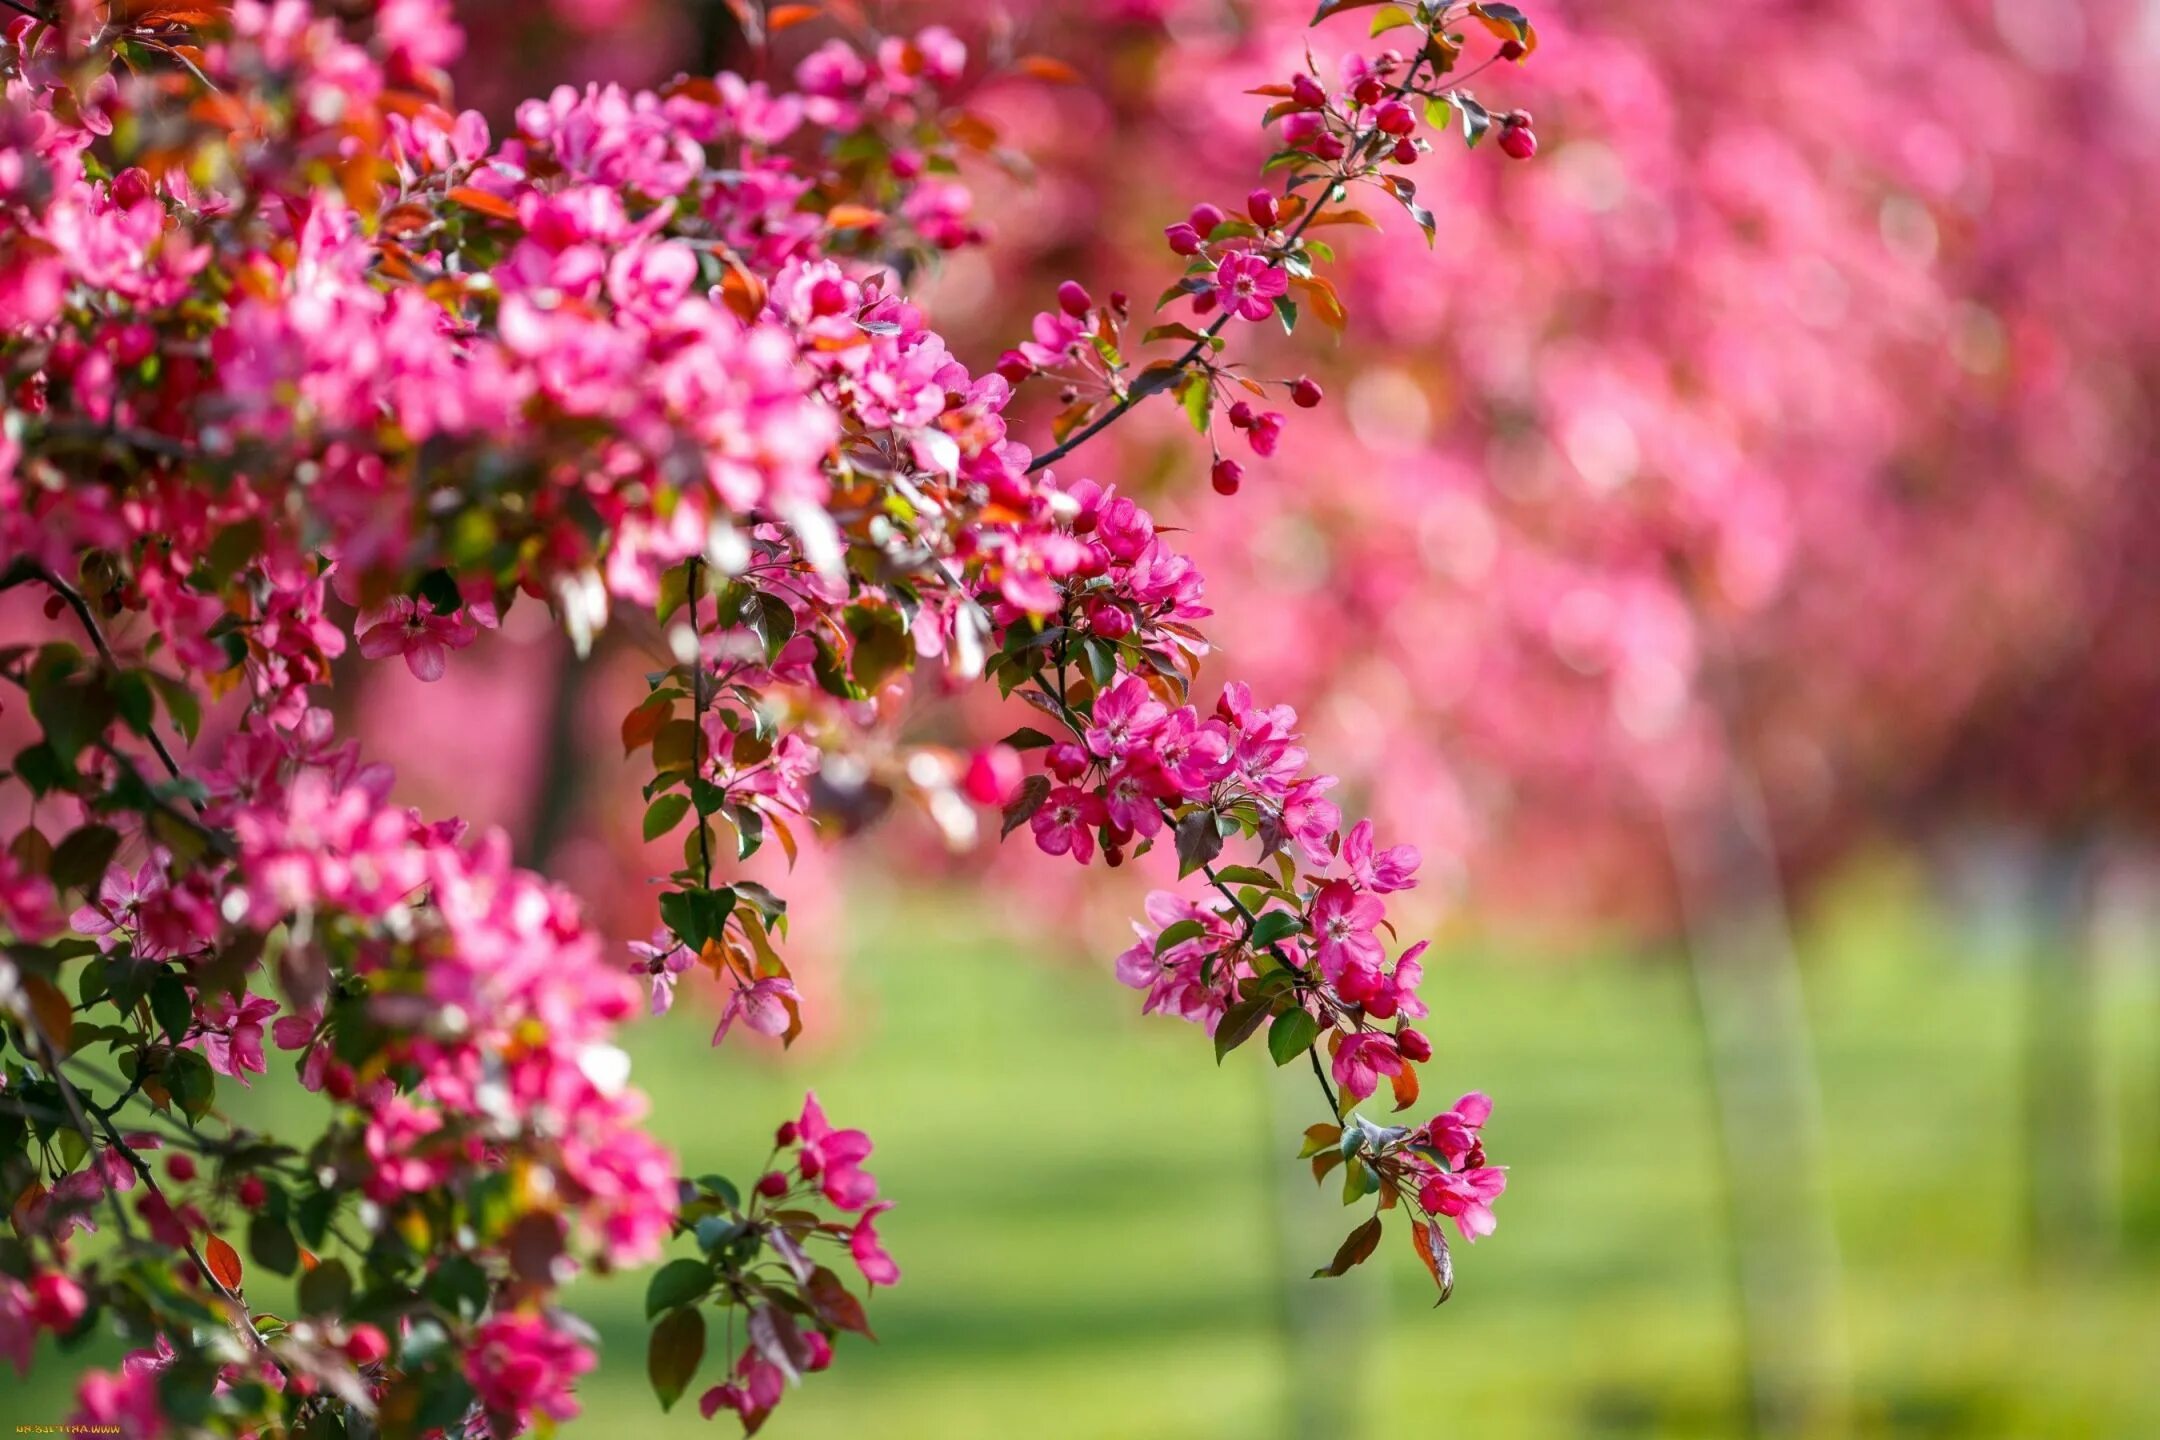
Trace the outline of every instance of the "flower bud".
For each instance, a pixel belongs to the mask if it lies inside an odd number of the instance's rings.
[[[263,1181],[257,1176],[249,1175],[242,1178],[236,1187],[235,1194],[239,1204],[244,1208],[251,1210],[259,1209],[267,1201],[267,1189]]]
[[[1217,494],[1228,496],[1236,494],[1240,486],[1243,472],[1241,467],[1236,461],[1225,458],[1216,461],[1211,472],[1211,485]]]
[[[1326,90],[1311,76],[1301,72],[1293,77],[1291,83],[1292,97],[1300,105],[1313,109],[1322,108],[1327,102]]]
[[[789,1187],[787,1179],[783,1174],[777,1171],[769,1171],[760,1177],[754,1187],[757,1194],[768,1199],[775,1199],[785,1194]]]
[[[982,806],[993,807],[1005,805],[1023,780],[1024,768],[1019,754],[1008,745],[998,744],[978,750],[970,759],[962,780],[962,790],[969,799]]]
[[[1164,235],[1170,249],[1178,256],[1191,256],[1198,252],[1202,244],[1201,236],[1194,226],[1186,222],[1178,222],[1164,228]]]
[[[1503,43],[1499,51],[1501,58],[1511,61],[1519,60],[1527,53],[1527,49],[1519,39],[1509,39]]]
[[[1407,136],[1414,132],[1416,124],[1415,119],[1408,106],[1397,100],[1389,100],[1379,106],[1375,113],[1375,124],[1382,132],[1399,136]]]
[[[1433,1052],[1430,1040],[1421,1032],[1413,1028],[1403,1027],[1397,1031],[1396,1042],[1399,1052],[1408,1060],[1421,1063],[1430,1059]]]
[[[830,1340],[821,1332],[816,1330],[807,1330],[801,1335],[808,1357],[803,1369],[812,1372],[822,1371],[831,1366],[833,1351]]]
[[[1498,143],[1504,153],[1515,160],[1528,160],[1536,154],[1537,148],[1536,137],[1528,124],[1511,122],[1503,124]]]
[[[1241,400],[1232,404],[1227,411],[1227,418],[1234,427],[1244,429],[1252,425],[1255,418],[1254,412],[1248,402]]]
[[[1352,97],[1359,106],[1371,106],[1377,104],[1385,93],[1384,87],[1377,77],[1369,75],[1360,79],[1352,88]]]
[[[1317,407],[1325,396],[1321,386],[1309,377],[1300,376],[1293,384],[1291,394],[1293,402],[1297,407],[1309,409]]]
[[[1271,226],[1276,222],[1278,211],[1276,199],[1271,191],[1263,187],[1254,190],[1247,196],[1247,211],[1254,223],[1264,227]]]
[[[776,1129],[775,1138],[775,1146],[783,1148],[795,1143],[799,1135],[798,1124],[792,1120],[783,1123]]]
[[[1046,763],[1052,774],[1062,781],[1070,782],[1077,779],[1087,769],[1089,761],[1087,753],[1078,745],[1067,742],[1052,746],[1046,757]]]
[[[996,372],[1012,384],[1018,384],[1034,373],[1034,365],[1016,349],[1003,352],[996,365]]]
[[[37,1323],[55,1332],[67,1332],[79,1321],[87,1307],[85,1292],[73,1278],[58,1271],[47,1271],[37,1275],[31,1282],[29,1311]]]
[[[1330,161],[1340,159],[1346,152],[1346,146],[1342,139],[1331,133],[1316,137],[1311,147],[1313,153],[1320,159]]]
[[[372,1324],[362,1323],[352,1327],[344,1347],[344,1353],[355,1367],[365,1368],[379,1363],[387,1357],[389,1350],[387,1338],[382,1330]]]
[[[1413,140],[1405,138],[1397,141],[1391,153],[1391,157],[1397,164],[1406,165],[1413,163],[1418,157],[1419,152]]]
[[[193,1180],[198,1172],[191,1156],[176,1152],[167,1157],[165,1166],[172,1179],[178,1182],[185,1183]]]
[[[1076,318],[1084,318],[1092,307],[1092,299],[1087,290],[1076,281],[1068,279],[1060,284],[1057,291],[1057,296],[1060,307],[1067,315]]]
[[[1225,214],[1218,206],[1204,202],[1193,207],[1188,216],[1188,223],[1203,238],[1209,236],[1215,227],[1223,223],[1226,218]]]

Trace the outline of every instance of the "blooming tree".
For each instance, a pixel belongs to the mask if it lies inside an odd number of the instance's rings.
[[[784,956],[788,900],[729,868],[895,791],[962,833],[990,806],[1048,855],[1113,864],[1161,844],[1194,888],[1156,897],[1119,975],[1211,1034],[1218,1059],[1262,1031],[1277,1064],[1309,1063],[1330,1115],[1306,1133],[1313,1172],[1371,1211],[1320,1274],[1366,1260],[1395,1208],[1444,1300],[1453,1280],[1443,1218],[1480,1237],[1506,1180],[1479,1140],[1491,1104],[1473,1093],[1427,1123],[1390,1124],[1359,1109],[1386,1085],[1398,1113],[1419,1101],[1421,945],[1399,948],[1384,899],[1414,883],[1418,855],[1341,816],[1299,742],[1295,714],[1232,683],[1206,705],[1188,696],[1205,641],[1202,576],[1128,495],[1051,468],[1158,393],[1269,448],[1285,421],[1230,347],[1251,326],[1339,308],[1320,231],[1389,204],[1433,230],[1406,174],[1442,121],[1533,151],[1525,120],[1487,113],[1461,81],[1536,47],[1529,21],[1505,3],[1381,8],[1390,47],[1325,73],[1307,62],[1258,87],[1280,146],[1236,215],[1203,203],[1173,233],[1185,270],[1149,322],[1070,283],[991,373],[970,374],[906,292],[922,262],[980,239],[957,168],[972,122],[952,101],[986,76],[950,30],[879,35],[848,13],[781,86],[726,73],[643,92],[563,88],[519,107],[509,135],[451,107],[441,72],[461,43],[438,4],[10,2],[0,117],[0,586],[43,604],[26,640],[0,652],[12,725],[0,883],[0,1178],[12,1224],[0,1247],[0,1357],[26,1368],[38,1338],[119,1330],[140,1346],[117,1371],[83,1376],[77,1419],[134,1434],[236,1433],[512,1434],[574,1416],[591,1336],[555,1299],[569,1275],[651,1264],[649,1374],[663,1406],[695,1389],[716,1317],[726,1326],[699,1408],[757,1426],[845,1332],[870,1333],[860,1292],[897,1281],[864,1132],[835,1126],[812,1095],[744,1182],[690,1173],[647,1134],[615,1029],[689,981],[719,990],[718,1043],[739,1026],[792,1040],[807,1022]],[[389,805],[390,775],[337,734],[323,693],[347,648],[432,680],[517,604],[546,606],[581,649],[611,620],[657,631],[671,658],[621,720],[624,754],[643,757],[646,837],[682,837],[654,939],[613,956],[562,888],[511,863],[506,840]],[[992,683],[1039,719],[975,755],[894,744],[878,727],[908,696]],[[256,1134],[221,1110],[220,1089],[270,1075],[272,1049],[325,1107],[319,1134]],[[1013,387],[1052,372],[1063,394],[1045,449],[1007,433]],[[250,1304],[248,1279],[295,1276],[289,1316]],[[761,43],[815,10],[737,8]],[[1007,68],[1053,82],[1065,67],[1025,56]],[[1213,488],[1235,491],[1238,465],[1215,453]]]

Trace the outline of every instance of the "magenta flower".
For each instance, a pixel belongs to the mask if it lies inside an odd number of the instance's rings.
[[[1360,820],[1344,837],[1342,854],[1354,880],[1362,888],[1382,894],[1410,888],[1415,884],[1415,874],[1421,862],[1420,852],[1412,845],[1400,845],[1376,850],[1373,839],[1374,828],[1371,820]]]
[[[1090,862],[1094,849],[1093,828],[1102,824],[1108,816],[1102,797],[1070,785],[1055,787],[1031,819],[1031,828],[1040,849],[1050,855],[1071,854],[1081,865]]]
[[[1495,1231],[1497,1222],[1490,1203],[1506,1189],[1505,1167],[1482,1166],[1457,1172],[1437,1174],[1426,1180],[1420,1192],[1420,1202],[1429,1212],[1454,1218],[1465,1240],[1472,1242]]]
[[[199,1012],[200,1028],[183,1043],[184,1048],[201,1048],[213,1071],[236,1078],[246,1087],[248,1073],[267,1073],[264,1046],[264,1022],[277,1013],[279,1006],[275,1000],[250,994],[236,1002],[224,995],[201,1005]]]
[[[1085,736],[1089,750],[1105,758],[1115,758],[1153,735],[1166,721],[1170,712],[1138,675],[1126,675],[1096,698],[1092,723]]]
[[[870,1286],[893,1286],[900,1278],[899,1268],[883,1247],[874,1224],[875,1217],[891,1207],[891,1202],[879,1202],[869,1207],[849,1233],[849,1250]]]
[[[797,999],[797,993],[790,979],[776,976],[763,978],[747,986],[738,985],[731,991],[711,1042],[715,1046],[720,1044],[738,1017],[752,1030],[771,1037],[780,1037],[786,1034],[795,1021],[789,1005]]]
[[[1288,287],[1288,275],[1251,253],[1235,253],[1225,257],[1218,266],[1215,278],[1216,292],[1225,308],[1235,315],[1250,321],[1264,321],[1271,316],[1275,299],[1286,294]]]
[[[1352,966],[1375,973],[1384,960],[1384,952],[1374,932],[1385,914],[1385,907],[1377,897],[1356,891],[1346,882],[1338,880],[1325,884],[1314,899],[1308,918],[1315,941],[1315,955],[1324,978],[1333,984]]]
[[[1432,1120],[1427,1127],[1430,1144],[1447,1158],[1449,1165],[1460,1168],[1481,1145],[1478,1132],[1489,1117],[1493,1109],[1491,1099],[1481,1092],[1471,1092],[1461,1097],[1453,1108]]]
[[[833,1130],[812,1091],[807,1095],[797,1128],[801,1145],[800,1172],[805,1179],[818,1180],[827,1199],[842,1211],[858,1211],[876,1200],[876,1182],[858,1163],[874,1148],[867,1134],[859,1129]]]
[[[492,1414],[524,1418],[536,1411],[558,1421],[572,1418],[580,1412],[573,1393],[577,1378],[594,1367],[595,1357],[590,1349],[540,1316],[501,1313],[485,1321],[474,1335],[466,1356],[466,1374],[483,1406]]]
[[[447,667],[447,651],[470,645],[481,628],[494,629],[497,622],[493,604],[482,601],[446,615],[411,597],[402,595],[362,613],[354,623],[362,655],[376,659],[401,654],[415,678],[430,682],[441,678]]]
[[[1381,1075],[1392,1076],[1401,1073],[1404,1063],[1392,1036],[1375,1032],[1356,1032],[1345,1037],[1337,1048],[1332,1065],[1334,1078],[1345,1094],[1360,1101],[1373,1093]]]

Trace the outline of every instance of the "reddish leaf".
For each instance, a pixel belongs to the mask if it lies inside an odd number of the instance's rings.
[[[1447,1239],[1439,1221],[1430,1219],[1412,1226],[1413,1245],[1438,1287],[1439,1295],[1435,1308],[1451,1297],[1453,1281],[1452,1261]]]
[[[498,220],[514,221],[517,217],[516,209],[510,202],[489,192],[470,186],[456,186],[447,191],[447,198],[469,209]]]
[[[867,206],[845,202],[833,206],[825,218],[829,227],[835,230],[865,229],[881,225],[886,218],[883,212]]]
[[[775,33],[818,17],[821,11],[819,6],[808,4],[789,4],[774,7],[767,16],[768,32]]]
[[[240,1290],[243,1276],[242,1262],[234,1248],[222,1238],[212,1235],[204,1246],[204,1259],[213,1279],[227,1292],[236,1293]]]
[[[1414,1064],[1405,1060],[1400,1071],[1389,1078],[1396,1102],[1394,1109],[1399,1112],[1416,1103],[1419,1095],[1419,1083]]]
[[[1053,84],[1076,85],[1083,83],[1082,74],[1065,62],[1045,55],[1030,55],[1021,58],[1015,62],[1015,69],[1034,78]]]
[[[1313,1273],[1315,1278],[1341,1276],[1370,1257],[1376,1248],[1382,1232],[1382,1223],[1377,1214],[1353,1230],[1344,1240],[1329,1265]]]

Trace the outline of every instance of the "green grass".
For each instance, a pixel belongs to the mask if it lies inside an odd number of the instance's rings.
[[[1216,1070],[1200,1037],[1183,1024],[1141,1017],[1102,961],[1058,966],[1016,954],[952,895],[859,902],[845,1044],[783,1061],[706,1047],[707,1024],[694,1012],[634,1032],[637,1075],[657,1100],[657,1127],[693,1170],[746,1170],[812,1083],[836,1121],[868,1128],[879,1144],[871,1166],[899,1207],[880,1224],[906,1275],[871,1305],[880,1344],[844,1340],[836,1367],[787,1400],[769,1433],[784,1437],[1347,1437],[1727,1436],[1742,1433],[1740,1370],[1708,1102],[1684,969],[1661,961],[1555,965],[1461,952],[1432,966],[1427,995],[1462,1020],[1426,1072],[1432,1101],[1474,1085],[1498,1097],[1491,1149],[1513,1168],[1496,1238],[1457,1250],[1457,1297],[1439,1311],[1397,1225],[1373,1263],[1343,1281],[1306,1281],[1355,1217],[1316,1193],[1290,1156],[1317,1103],[1303,1071],[1274,1072],[1257,1045]],[[1896,889],[1860,890],[1811,929],[1809,995],[1823,1076],[1859,1435],[2144,1437],[2160,1433],[2160,1249],[2149,1229],[2083,1270],[2035,1276],[2021,1252],[2017,1055],[2020,976],[1975,960]],[[606,1341],[573,1435],[722,1435],[685,1406],[660,1416],[643,1382],[642,1275],[583,1281],[573,1298]],[[2134,980],[2114,981],[2104,1038],[2122,1131],[2152,1137],[2155,1005]],[[56,1418],[64,1408],[49,1370],[33,1382],[21,1419]]]

